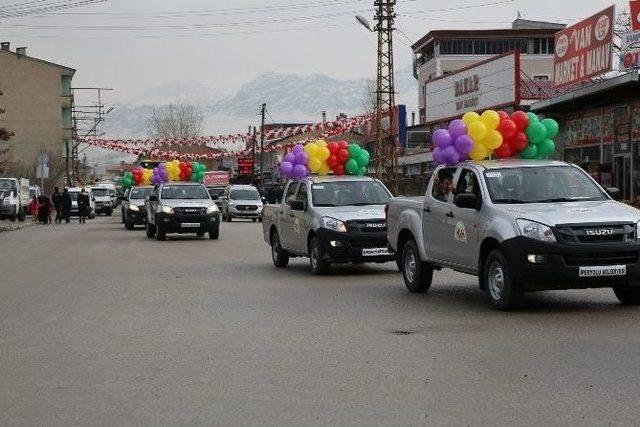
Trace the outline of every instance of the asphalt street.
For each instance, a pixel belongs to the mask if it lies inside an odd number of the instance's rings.
[[[306,259],[294,259],[286,270],[274,269],[258,223],[241,222],[223,223],[219,241],[182,236],[163,242],[147,239],[143,230],[126,231],[117,216],[89,221],[85,225],[35,226],[0,234],[0,426],[146,425],[454,425],[487,426],[506,425],[640,425],[640,308],[620,306],[610,289],[533,294],[521,311],[505,313],[490,310],[474,278],[450,272],[438,272],[429,295],[408,294],[394,264],[339,267],[328,277],[311,276]]]

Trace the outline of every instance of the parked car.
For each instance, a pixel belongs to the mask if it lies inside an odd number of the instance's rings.
[[[24,178],[0,178],[0,219],[6,219],[24,221],[30,201],[29,180]]]
[[[398,198],[390,200],[388,207],[388,238],[392,249],[399,254],[406,287],[412,292],[426,292],[431,285],[434,271],[446,268],[478,276],[480,288],[485,291],[492,306],[497,309],[508,309],[516,306],[525,292],[547,290],[611,287],[620,301],[625,304],[640,304],[640,236],[638,232],[640,211],[616,201],[621,195],[616,188],[605,190],[580,168],[563,162],[505,160],[463,163],[455,167],[441,167],[436,170],[422,200],[414,198]]]
[[[208,231],[210,240],[219,238],[220,213],[216,205],[211,199],[204,185],[198,183],[176,182],[171,182],[157,185],[145,202],[145,206],[147,215],[146,228],[147,237],[151,238],[155,237],[159,240],[166,240],[166,233],[194,233],[201,238]]]
[[[391,195],[388,189],[378,180],[368,177],[340,176],[315,176],[297,180],[292,180],[285,187],[284,198],[281,204],[269,204],[265,206],[262,226],[265,241],[271,245],[272,260],[276,267],[283,268],[287,266],[290,257],[300,256],[309,257],[312,272],[316,274],[327,274],[332,263],[388,262],[395,259],[387,244],[384,208]]]
[[[145,200],[153,193],[153,186],[136,186],[127,191],[126,196],[121,196],[123,215],[123,221],[127,230],[133,230],[136,225],[146,225],[146,215]]]
[[[222,198],[222,214],[225,221],[231,222],[233,218],[242,218],[251,219],[255,222],[262,218],[263,200],[256,187],[249,185],[231,185],[226,188]]]

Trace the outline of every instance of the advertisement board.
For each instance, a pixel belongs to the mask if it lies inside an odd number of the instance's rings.
[[[427,81],[425,85],[425,117],[426,123],[443,121],[462,116],[466,111],[480,111],[492,108],[498,108],[519,103],[520,84],[519,73],[520,75],[519,52],[510,52],[473,65],[450,74]]]
[[[640,31],[632,31],[621,34],[621,43],[620,62],[619,69],[622,71],[633,69],[640,68]]]
[[[238,175],[242,176],[251,175],[253,172],[254,163],[252,157],[242,157],[238,158]]]
[[[229,183],[230,175],[229,171],[206,171],[203,180],[203,185],[228,185]]]
[[[632,0],[634,1],[630,1],[630,9],[631,25],[633,30],[640,30],[640,1],[636,0]]]
[[[612,70],[613,37],[615,6],[612,6],[572,26],[566,28],[555,35],[554,73],[554,87],[561,87],[577,83],[608,72]]]

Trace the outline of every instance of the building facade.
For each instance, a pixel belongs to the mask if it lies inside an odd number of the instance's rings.
[[[0,127],[5,127],[16,134],[7,143],[9,160],[29,166],[35,164],[39,152],[46,152],[50,159],[53,155],[57,158],[66,156],[71,147],[72,133],[72,110],[73,98],[71,86],[75,70],[71,68],[28,56],[25,47],[11,51],[9,43],[3,42],[0,49],[0,89],[3,93],[0,101],[5,113],[0,116]]]

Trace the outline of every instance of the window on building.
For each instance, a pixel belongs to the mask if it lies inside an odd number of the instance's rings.
[[[65,75],[61,75],[61,95],[65,96],[69,96],[73,93],[71,93],[71,88],[72,76]]]
[[[72,119],[71,108],[67,107],[62,107],[61,111],[62,127],[68,129],[72,128]]]
[[[550,38],[534,38],[533,41],[533,54],[554,54],[554,39]]]
[[[407,131],[407,148],[426,148],[428,143],[430,133],[426,131]]]

